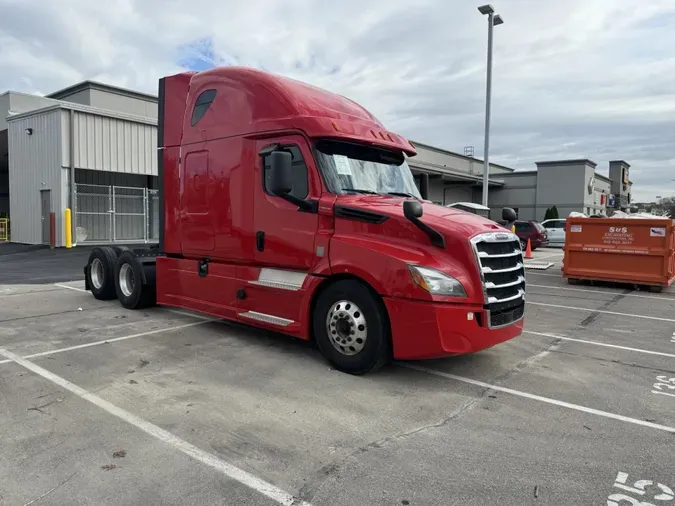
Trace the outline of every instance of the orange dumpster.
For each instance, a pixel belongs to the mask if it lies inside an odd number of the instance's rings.
[[[581,279],[647,285],[656,291],[673,283],[675,279],[675,232],[674,221],[670,219],[611,218],[607,219],[581,218],[574,217],[566,220],[565,246],[563,261],[563,276],[571,283]]]

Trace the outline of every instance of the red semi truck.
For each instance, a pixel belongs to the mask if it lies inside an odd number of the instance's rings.
[[[526,282],[519,238],[491,220],[462,211],[438,206],[422,198],[405,158],[416,155],[414,144],[389,131],[369,112],[349,99],[297,81],[251,69],[230,67],[167,76],[159,81],[158,166],[160,189],[160,236],[158,245],[140,251],[112,245],[94,248],[84,269],[86,286],[97,299],[118,299],[125,308],[136,309],[156,304],[187,309],[315,341],[322,354],[339,370],[357,375],[376,369],[390,359],[420,359],[476,352],[522,334]],[[516,213],[506,208],[502,218],[513,222]]]

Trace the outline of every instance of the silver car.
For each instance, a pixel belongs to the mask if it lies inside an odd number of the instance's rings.
[[[564,247],[565,243],[565,229],[566,219],[550,219],[542,222],[543,227],[547,230],[549,247]]]

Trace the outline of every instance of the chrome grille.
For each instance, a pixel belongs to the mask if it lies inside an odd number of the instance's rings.
[[[524,310],[525,286],[526,286],[523,254],[518,237],[510,232],[498,232],[481,234],[472,238],[471,242],[481,275],[483,285],[484,299],[489,315],[489,328],[501,327],[514,323],[522,318]]]

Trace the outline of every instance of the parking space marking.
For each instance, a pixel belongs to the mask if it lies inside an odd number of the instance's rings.
[[[652,393],[666,395],[670,396],[675,397],[675,393],[670,393],[663,391],[663,387],[667,388],[666,389],[675,391],[675,377],[669,378],[661,375],[656,377],[657,382],[653,384],[652,389],[653,387]]]
[[[537,256],[535,255],[532,260],[535,261],[542,260],[550,258],[563,258],[563,255],[561,254],[550,254],[552,255],[541,256]]]
[[[3,349],[0,349],[0,355],[53,383],[141,430],[147,434],[171,446],[197,461],[217,470],[229,478],[238,482],[280,504],[287,506],[295,505],[302,506],[312,506],[308,503],[297,499],[292,495],[254,475],[235,466],[201,449],[165,430],[119,407],[51,372],[29,361]]]
[[[7,293],[10,289],[7,288],[0,290],[0,298],[33,295],[59,291],[54,288],[47,288],[39,290],[31,290],[16,292]]]
[[[570,306],[551,304],[527,301],[527,305],[534,305],[557,308],[591,312],[620,316],[624,316],[634,318],[638,318],[668,322],[675,322],[675,319],[633,314],[610,311],[590,308],[583,308]]]
[[[561,274],[557,274],[545,273],[533,271],[528,271],[527,270],[526,275],[537,275],[542,276],[555,277],[561,279],[563,279]]]
[[[613,295],[621,293],[617,291],[599,290],[576,288],[563,287],[557,286],[541,285],[528,283],[527,286],[529,287],[544,288],[554,290],[559,290],[574,291],[590,293],[597,293]],[[627,297],[633,297],[640,298],[653,299],[663,301],[675,302],[675,297],[665,297],[653,296],[637,294],[621,294]]]
[[[210,322],[217,322],[217,319],[208,319],[170,327],[158,329],[116,338],[112,338],[68,347],[27,355],[21,358],[29,359],[51,355],[106,344],[141,337],[147,336],[164,332],[169,332],[204,324]],[[0,360],[0,365],[8,363],[13,360]]]
[[[566,341],[574,342],[611,348],[641,353],[666,357],[671,358],[675,358],[675,354],[668,353],[649,350],[605,343],[563,336],[555,334],[523,330],[523,333],[533,335],[558,339]]]
[[[631,486],[626,485],[628,478],[628,473],[619,471],[615,480],[614,487],[626,492],[639,496],[645,495],[647,487],[656,487],[652,494],[655,501],[670,501],[675,499],[675,492],[667,485],[660,483],[655,483],[651,480],[638,480]],[[624,493],[614,493],[607,496],[607,506],[618,506],[625,501],[636,506],[652,504],[652,503],[639,501],[632,496],[629,496]]]
[[[409,363],[397,362],[398,366],[438,376],[487,389],[487,390],[496,391],[565,408],[590,414],[623,422],[668,432],[675,434],[675,427],[668,426],[621,415],[559,400],[509,388],[487,383],[469,378],[439,371]]]
[[[88,293],[88,290],[83,289],[76,287],[71,286],[59,283],[54,283],[54,286],[75,291]]]
[[[207,321],[220,321],[220,319],[202,314],[192,312],[185,310],[175,309],[168,307],[164,306],[160,306],[160,308],[171,313],[184,316],[195,318]]]

